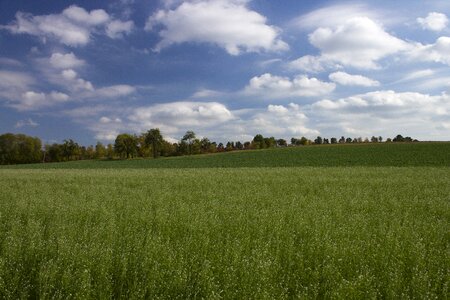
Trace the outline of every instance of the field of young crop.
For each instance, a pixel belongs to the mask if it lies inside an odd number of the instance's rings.
[[[66,169],[145,168],[227,168],[254,167],[299,167],[310,166],[314,167],[323,166],[395,166],[399,167],[412,166],[450,166],[450,142],[424,142],[420,143],[393,143],[328,145],[292,147],[258,150],[237,151],[233,152],[212,154],[150,159],[120,160],[73,161],[65,163],[54,163],[27,165],[7,166],[7,168],[37,168]]]
[[[439,146],[422,150],[402,148],[403,156],[387,147],[377,151],[388,157],[402,158],[406,167],[390,167],[383,158],[372,158],[374,148],[365,152],[366,160],[382,162],[379,167],[356,164],[342,167],[333,166],[337,156],[352,158],[345,150],[358,154],[358,146],[308,147],[296,151],[289,149],[243,152],[246,158],[235,159],[238,153],[167,159],[161,161],[210,160],[216,156],[222,162],[230,159],[251,167],[205,168],[187,168],[182,164],[177,168],[168,163],[167,168],[134,169],[128,166],[152,165],[153,160],[118,162],[86,162],[86,169],[25,169],[0,168],[0,298],[104,299],[109,298],[187,299],[191,298],[224,299],[339,298],[347,299],[390,298],[446,299],[450,293],[450,177],[448,144],[429,144]],[[298,166],[295,155],[315,156],[311,151],[324,148],[331,166],[324,167],[319,159],[317,166]],[[258,167],[248,162],[253,157],[259,165],[262,156],[292,158],[288,161],[278,160],[281,167]],[[410,166],[411,157],[417,157],[418,165]],[[108,169],[91,166],[107,163]],[[360,160],[365,155],[355,154]],[[164,164],[156,160],[155,165]]]

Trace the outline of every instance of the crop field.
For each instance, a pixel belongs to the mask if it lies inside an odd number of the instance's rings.
[[[385,298],[448,299],[450,292],[450,143],[364,146],[360,145],[292,148],[149,160],[77,162],[0,168],[0,299],[36,298],[47,299],[100,299],[111,298],[134,299],[256,299],[329,298],[350,299]]]

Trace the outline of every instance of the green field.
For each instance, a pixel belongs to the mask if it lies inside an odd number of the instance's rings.
[[[327,167],[336,166],[395,166],[399,167],[414,166],[450,166],[450,142],[424,142],[410,144],[404,143],[324,145],[314,146],[292,147],[258,150],[251,150],[212,154],[150,159],[120,160],[72,161],[64,163],[58,163],[6,166],[6,168],[38,168],[71,169],[140,168],[228,168],[253,167],[301,167],[308,166],[317,167],[322,166]]]
[[[242,299],[331,298],[352,299],[385,298],[448,299],[450,294],[450,143],[421,143],[413,144],[327,146],[277,149],[149,160],[76,162],[1,168],[0,176],[0,298],[85,299],[123,298],[174,299]]]

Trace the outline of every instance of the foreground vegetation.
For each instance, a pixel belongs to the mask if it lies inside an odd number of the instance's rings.
[[[448,168],[417,167],[405,168],[377,167],[322,167],[280,168],[115,170],[0,170],[0,298],[65,298],[97,299],[114,298],[186,299],[191,298],[228,299],[232,298],[261,299],[302,297],[307,298],[446,298],[449,294],[449,277],[450,173]]]

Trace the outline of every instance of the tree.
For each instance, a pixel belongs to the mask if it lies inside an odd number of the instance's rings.
[[[67,140],[64,140],[62,145],[61,146],[63,158],[64,156],[67,162],[68,161],[72,159],[73,157],[74,156],[79,154],[80,146],[75,142],[71,139]]]
[[[339,143],[345,143],[346,141],[345,137],[343,136],[341,136],[340,140],[339,138]]]
[[[337,144],[337,139],[334,137],[332,137],[331,140],[331,144]],[[341,142],[342,138],[339,140],[339,143],[342,143],[344,142]],[[345,143],[345,138],[344,141]]]
[[[138,141],[136,136],[129,134],[125,133],[123,134],[119,134],[116,138],[115,142],[114,147],[115,152],[121,156],[127,158],[134,157],[137,152],[138,145]]]
[[[371,138],[371,142],[374,143],[378,143],[379,141],[377,137],[373,136]]]
[[[7,133],[0,136],[0,164],[13,164],[30,163],[34,163],[42,161],[42,146],[41,142],[39,138],[32,137],[22,134],[17,134]]]
[[[253,139],[252,143],[252,147],[256,149],[262,149],[266,147],[266,142],[265,144],[264,138],[261,134],[257,134]]]
[[[318,136],[314,141],[315,144],[322,144],[323,142],[323,141],[322,137]]]
[[[345,143],[352,143],[352,138],[348,137],[345,141]]]
[[[95,147],[95,155],[94,157],[98,159],[104,158],[106,155],[106,149],[104,145],[100,142],[97,142],[96,146]]]
[[[188,143],[188,150],[189,154],[192,154],[192,144],[194,140],[196,137],[195,133],[192,131],[187,131],[181,140]]]
[[[383,140],[382,136],[379,136],[378,139],[379,142],[381,143]]]
[[[163,142],[163,138],[158,127],[154,129],[150,129],[145,135],[145,143],[150,146],[152,147],[153,158],[157,158],[160,154],[160,149]]]
[[[405,140],[405,138],[401,135],[399,134],[391,141],[396,142],[404,142]]]
[[[282,147],[288,146],[287,145],[287,141],[284,139],[279,139],[276,141],[277,145],[277,146]]]
[[[265,148],[271,148],[276,146],[276,141],[274,137],[269,137],[271,138],[264,138]]]

